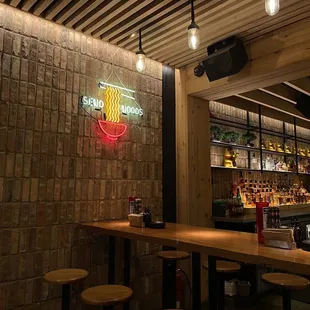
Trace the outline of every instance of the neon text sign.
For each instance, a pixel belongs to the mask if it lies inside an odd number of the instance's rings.
[[[115,141],[116,140],[123,135],[124,135],[127,129],[127,125],[120,123],[120,115],[122,114],[127,115],[131,114],[132,115],[143,116],[143,110],[136,101],[134,95],[135,91],[127,88],[111,84],[105,82],[101,82],[97,85],[104,90],[104,100],[85,96],[81,96],[81,104],[84,106],[88,106],[92,107],[97,110],[105,109],[104,120],[98,120],[98,124],[100,129],[106,135],[108,139]],[[121,104],[121,98],[125,98],[134,101],[136,107],[129,105]]]

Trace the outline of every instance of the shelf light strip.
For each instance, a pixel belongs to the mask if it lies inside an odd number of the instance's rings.
[[[135,93],[135,91],[130,89],[126,88],[111,84],[104,82],[99,82],[99,84],[98,84],[100,88],[105,88],[105,86],[108,86],[122,90],[133,93]]]

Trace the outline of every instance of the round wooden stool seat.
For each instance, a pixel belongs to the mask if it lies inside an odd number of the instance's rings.
[[[167,260],[182,260],[186,259],[190,257],[190,254],[188,252],[180,251],[163,251],[158,253],[157,252],[157,256],[162,259]]]
[[[88,272],[86,270],[80,269],[60,269],[53,271],[49,272],[44,275],[44,280],[49,283],[54,284],[69,284],[77,282],[84,279],[88,276]]]
[[[267,273],[263,275],[262,274],[262,279],[266,282],[282,288],[284,289],[291,290],[302,290],[304,289],[310,284],[309,280],[300,276],[290,274],[282,273]]]
[[[235,262],[221,260],[217,260],[216,263],[216,271],[219,273],[231,273],[238,272],[241,268],[240,264],[239,264]],[[203,263],[203,268],[208,269],[208,262],[204,262],[206,263]]]
[[[102,286],[97,286],[89,288],[83,291],[81,295],[83,302],[86,304],[101,306],[111,306],[124,303],[130,299],[133,293],[129,287],[118,285],[100,285]]]

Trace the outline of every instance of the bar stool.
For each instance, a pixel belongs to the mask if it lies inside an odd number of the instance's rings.
[[[263,275],[262,274],[262,279],[266,282],[282,289],[283,306],[283,310],[291,310],[291,291],[303,290],[304,289],[310,284],[309,280],[300,276],[290,274],[282,273],[267,273]]]
[[[188,252],[172,250],[173,251],[162,251],[157,253],[157,255],[161,260],[162,258],[164,263],[163,266],[163,273],[167,275],[166,282],[163,276],[163,308],[167,308],[174,309],[176,306],[176,265],[177,261],[188,259],[191,256]]]
[[[224,310],[225,308],[225,281],[232,279],[232,277],[234,277],[236,273],[240,271],[241,267],[238,263],[234,262],[221,260],[217,260],[216,262],[217,282],[217,290],[218,288],[217,297],[217,302],[218,310]],[[203,268],[208,269],[208,262],[204,262],[206,263],[203,263]],[[210,282],[209,285],[211,285]]]
[[[85,289],[81,294],[82,299],[85,304],[93,305],[98,306],[102,306],[103,309],[113,310],[115,305],[123,304],[129,300],[132,296],[133,292],[129,287],[118,285],[101,285]]]
[[[60,270],[56,270],[46,273],[44,276],[44,280],[47,282],[51,284],[61,284],[62,286],[62,310],[69,310],[70,308],[70,285],[74,283],[78,282],[84,279],[88,276],[88,272],[86,270],[80,269],[58,269]]]

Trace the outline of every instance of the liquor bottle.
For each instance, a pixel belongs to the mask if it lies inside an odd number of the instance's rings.
[[[296,218],[294,230],[294,239],[298,248],[300,248],[303,240],[302,239],[302,231],[300,227],[300,221],[299,223],[298,218]]]
[[[251,159],[251,169],[255,170],[259,170],[260,168],[258,162],[258,160],[254,152],[253,155]]]

